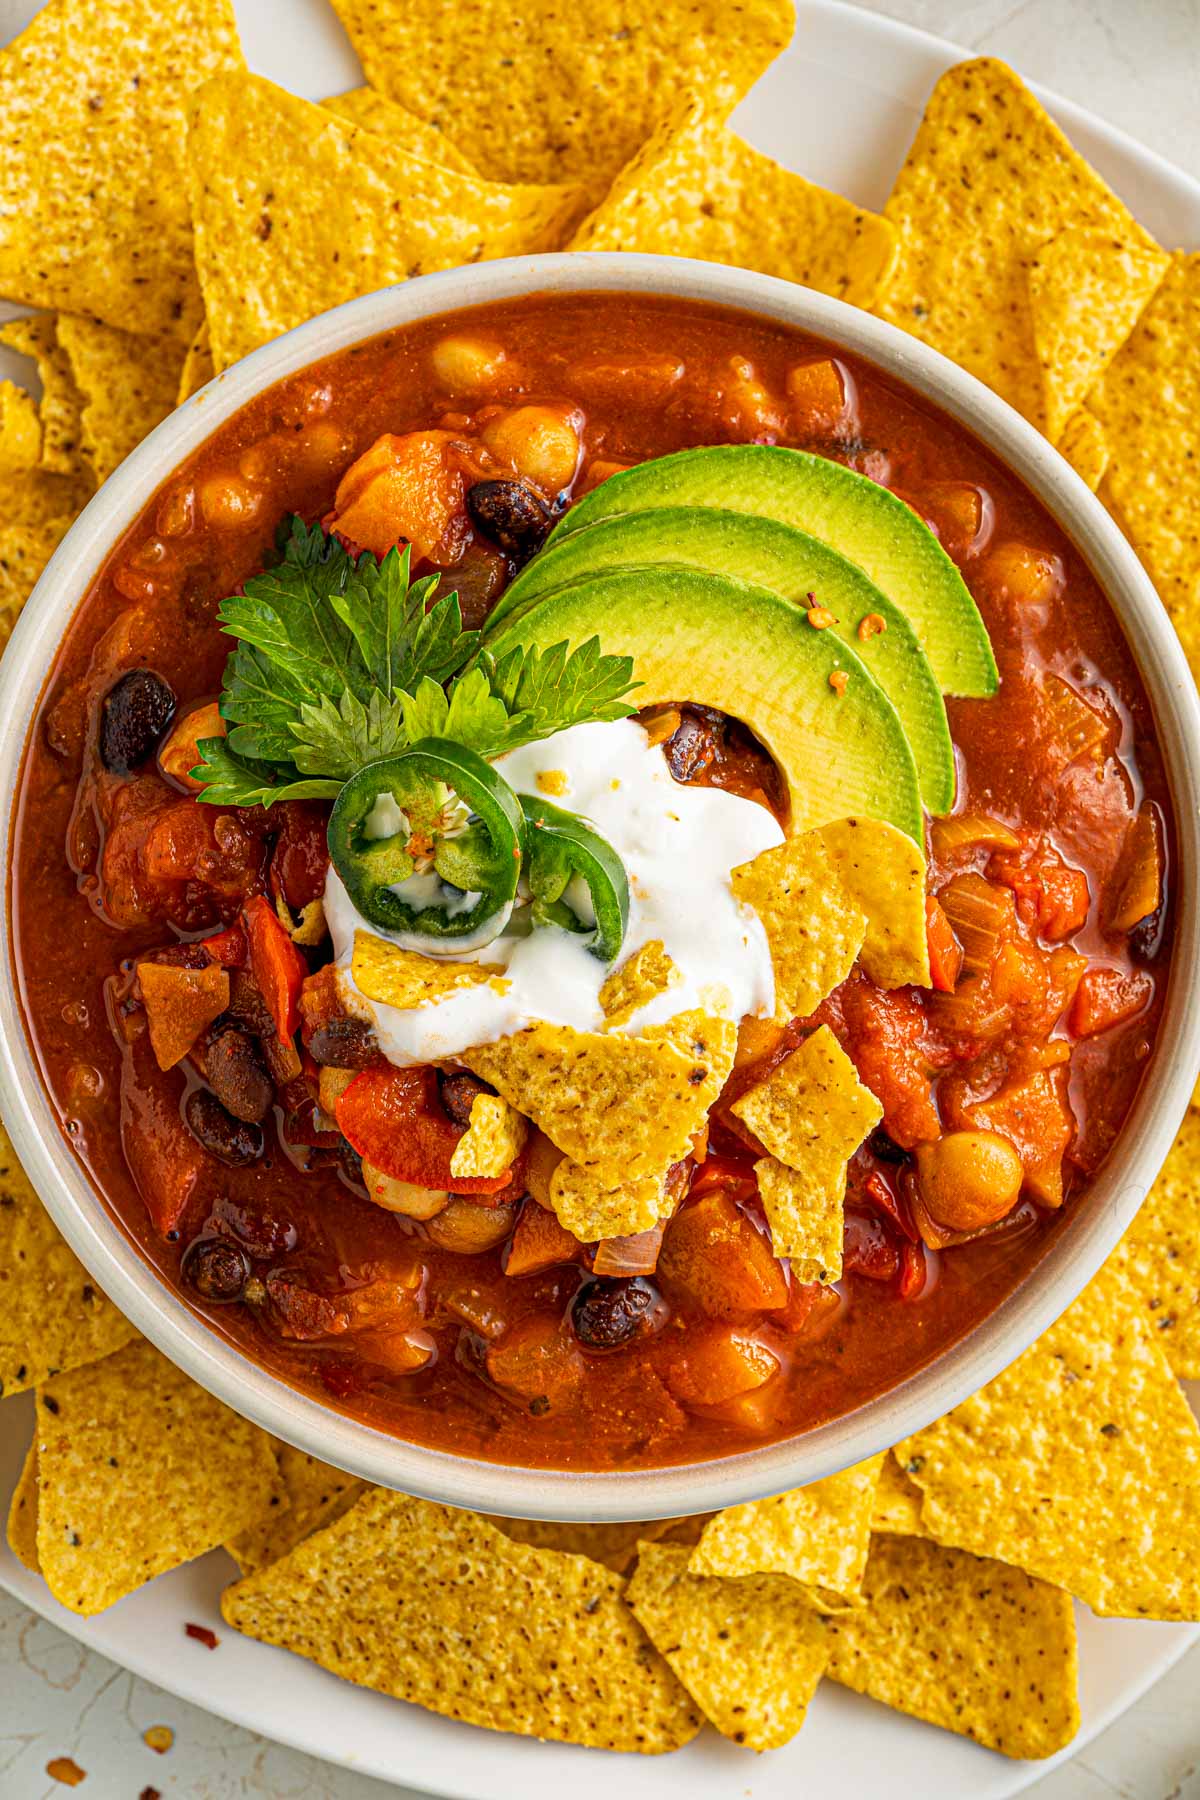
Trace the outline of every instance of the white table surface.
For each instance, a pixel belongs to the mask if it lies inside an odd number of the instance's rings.
[[[69,1754],[88,1776],[79,1793],[88,1800],[136,1800],[146,1786],[159,1789],[166,1800],[404,1800],[397,1789],[294,1753],[174,1699],[89,1651],[0,1592],[0,1800],[43,1800],[68,1792],[45,1773],[50,1758]],[[1089,108],[1200,177],[1200,0],[940,0],[871,0],[868,8],[1009,61],[1021,71]],[[1165,1680],[1076,1759],[1031,1791],[1043,1800],[1200,1800],[1200,1646]],[[164,1756],[147,1749],[141,1734],[155,1724],[173,1729],[174,1747]]]

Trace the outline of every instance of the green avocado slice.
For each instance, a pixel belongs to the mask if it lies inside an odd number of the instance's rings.
[[[941,692],[923,649],[905,615],[846,558],[809,534],[760,516],[704,507],[648,509],[603,519],[565,537],[528,564],[505,595],[506,621],[516,620],[548,592],[586,575],[625,565],[654,563],[692,566],[768,588],[801,607],[821,606],[837,619],[829,629],[851,647],[883,689],[897,711],[916,760],[925,809],[934,814],[947,813],[954,804],[956,776],[953,748]],[[872,614],[882,621],[883,629],[864,640],[857,635],[860,622]]]
[[[547,549],[605,516],[660,507],[703,506],[770,517],[810,533],[850,559],[905,613],[919,638],[943,693],[984,697],[995,693],[999,678],[986,629],[960,573],[932,533],[902,500],[866,477],[818,455],[777,446],[727,445],[676,452],[613,475],[572,507],[551,534]]]
[[[516,646],[550,647],[565,641],[573,648],[599,634],[605,653],[632,656],[636,705],[685,700],[720,709],[747,725],[778,764],[788,787],[791,830],[803,831],[849,816],[866,816],[891,823],[922,845],[923,814],[915,761],[895,707],[856,654],[830,631],[815,631],[796,607],[765,587],[678,565],[645,565],[585,577],[550,593],[488,640],[488,651],[498,658]],[[841,694],[829,682],[838,670],[848,677]]]

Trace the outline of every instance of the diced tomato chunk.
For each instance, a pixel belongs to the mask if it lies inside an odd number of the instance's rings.
[[[122,1058],[120,1089],[122,1146],[128,1166],[155,1229],[164,1237],[178,1228],[194,1192],[206,1154],[184,1124],[179,1107],[179,1077],[161,1072],[153,1054],[148,1030],[143,1029],[128,1036]]]
[[[845,1215],[843,1241],[843,1273],[861,1275],[871,1280],[888,1281],[895,1279],[900,1270],[900,1253],[880,1219],[848,1210]]]
[[[1002,848],[993,853],[988,864],[988,877],[1013,890],[1020,920],[1047,941],[1056,942],[1075,934],[1086,923],[1090,906],[1090,890],[1086,872],[1067,863],[1055,847],[1040,833],[1023,832],[1018,849]]]
[[[726,1191],[716,1190],[689,1201],[669,1224],[659,1258],[658,1276],[665,1289],[681,1296],[713,1317],[734,1317],[783,1306],[788,1295],[784,1273],[767,1240]]]
[[[1137,1015],[1148,1004],[1153,992],[1153,978],[1141,971],[1092,966],[1083,974],[1076,989],[1068,1017],[1068,1029],[1076,1038],[1095,1036]]]
[[[858,971],[842,986],[841,999],[848,1048],[863,1083],[874,1093],[884,1109],[884,1124],[891,1137],[904,1148],[938,1137],[941,1125],[932,1095],[933,1053],[924,1006],[917,991],[898,989],[885,994]]]
[[[259,895],[249,900],[243,910],[243,921],[247,937],[251,970],[272,1018],[280,1041],[287,1042],[293,1038],[300,1025],[299,1003],[302,987],[308,975],[308,966],[267,899]]]
[[[497,1195],[510,1185],[512,1169],[495,1178],[454,1176],[451,1172],[451,1159],[465,1128],[452,1123],[438,1101],[437,1072],[432,1067],[397,1068],[390,1065],[370,1068],[358,1075],[337,1100],[336,1113],[339,1129],[364,1160],[392,1178],[425,1189],[475,1195]]]
[[[1062,1159],[1074,1133],[1074,1121],[1066,1095],[1066,1070],[1062,1066],[1036,1072],[1024,1080],[1008,1085],[988,1099],[966,1109],[970,1122],[1008,1138],[1020,1156],[1025,1172],[1025,1188],[1045,1205],[1058,1206],[1063,1198]]]
[[[200,941],[199,946],[211,961],[227,969],[244,967],[248,954],[248,946],[245,931],[238,922],[222,930],[212,934]]]
[[[280,830],[271,859],[269,875],[272,890],[280,894],[291,911],[298,914],[322,895],[330,860],[327,837],[327,814],[313,802],[288,802],[272,810],[280,816]]]
[[[773,1326],[805,1341],[817,1341],[828,1331],[840,1313],[843,1302],[837,1288],[829,1284],[818,1282],[803,1283],[790,1275],[788,1297],[784,1307],[772,1313],[770,1322]]]

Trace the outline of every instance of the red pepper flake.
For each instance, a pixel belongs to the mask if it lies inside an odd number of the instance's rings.
[[[55,1781],[71,1787],[79,1786],[86,1778],[86,1773],[68,1756],[52,1758],[46,1765],[46,1773]]]
[[[857,627],[857,635],[860,641],[867,642],[870,638],[883,633],[886,629],[886,620],[880,615],[873,612],[864,616],[860,621]]]
[[[848,673],[840,670],[834,670],[828,677],[829,685],[839,697],[845,693],[848,682]]]
[[[217,1647],[219,1641],[216,1634],[209,1628],[195,1623],[187,1622],[185,1626],[185,1632],[188,1637],[205,1645],[208,1649],[213,1650]]]
[[[807,621],[813,629],[822,630],[837,625],[837,618],[827,607],[815,605],[808,608],[806,612]]]
[[[167,1725],[156,1725],[148,1728],[143,1734],[143,1740],[149,1749],[160,1755],[165,1754],[172,1748],[174,1740],[173,1730]]]

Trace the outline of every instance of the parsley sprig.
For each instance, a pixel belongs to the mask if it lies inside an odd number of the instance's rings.
[[[448,738],[489,758],[581,722],[620,719],[634,710],[625,698],[633,684],[631,658],[603,655],[595,637],[571,653],[565,643],[544,650],[515,648],[496,661],[482,645],[480,633],[464,630],[457,594],[434,598],[438,575],[411,582],[409,549],[352,557],[338,540],[294,517],[279,564],[247,581],[242,594],[223,600],[217,613],[224,630],[239,642],[227,662],[220,707],[229,735],[200,742],[201,762],[193,772],[204,784],[200,798],[213,804],[267,807],[280,800],[336,797],[345,781],[367,762],[396,755],[421,738]]]

